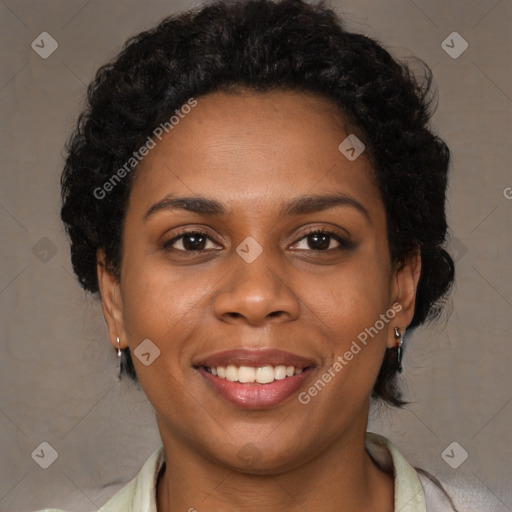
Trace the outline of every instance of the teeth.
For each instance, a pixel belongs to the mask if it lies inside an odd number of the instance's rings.
[[[265,384],[270,383],[274,381],[274,368],[271,366],[264,366],[259,368],[258,368],[256,372],[256,382],[260,383],[261,384]]]
[[[255,382],[256,378],[256,369],[252,367],[242,366],[238,369],[238,381],[244,383],[250,383]]]
[[[254,367],[229,365],[226,367],[223,366],[208,368],[212,375],[224,378],[232,382],[268,384],[276,380],[280,380],[303,373],[303,369],[292,366],[279,365],[274,367],[270,365],[267,365],[256,368]]]
[[[277,380],[281,380],[285,378],[286,378],[287,374],[286,373],[286,366],[279,365],[281,366],[276,366],[274,370],[275,376],[273,377]]]
[[[228,365],[230,366],[227,366],[225,375],[227,380],[230,381],[235,382],[233,381],[238,381],[239,372],[237,367],[233,365]]]

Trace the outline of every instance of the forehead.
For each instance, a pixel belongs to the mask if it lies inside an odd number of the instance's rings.
[[[287,196],[331,192],[335,189],[358,196],[360,200],[371,203],[379,200],[380,195],[374,183],[373,170],[364,152],[352,162],[338,147],[352,133],[337,107],[327,100],[313,95],[287,91],[260,93],[244,91],[236,93],[220,92],[197,98],[197,105],[181,115],[170,132],[162,137],[140,163],[137,170],[130,202],[137,208],[149,207],[151,203],[170,193],[182,195],[207,195],[246,209],[251,205],[257,208],[273,201],[280,202]]]

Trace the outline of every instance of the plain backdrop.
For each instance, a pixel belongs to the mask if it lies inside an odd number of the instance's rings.
[[[198,4],[185,0],[116,1],[112,0],[1,0],[0,5],[1,240],[0,299],[1,308],[0,377],[0,511],[21,512],[53,506],[78,512],[94,510],[132,478],[160,442],[152,409],[142,392],[127,381],[117,381],[117,358],[108,340],[99,302],[82,291],[72,273],[67,242],[59,217],[59,178],[63,163],[63,148],[83,104],[85,89],[99,66],[114,56],[128,37],[149,28],[165,16]],[[420,57],[433,69],[440,102],[433,120],[434,129],[446,140],[453,154],[448,209],[452,240],[449,248],[456,261],[457,281],[445,320],[422,328],[406,339],[405,370],[401,381],[410,405],[402,410],[379,408],[373,410],[369,429],[387,435],[411,462],[435,474],[454,493],[462,510],[512,511],[512,362],[510,340],[512,322],[511,221],[512,217],[511,128],[512,95],[511,46],[512,1],[349,0],[331,3],[352,30],[377,38],[396,58]],[[46,31],[59,46],[46,60],[30,45]],[[46,441],[58,456],[48,469],[40,468],[32,454]],[[455,59],[442,48],[443,40],[459,51],[464,43],[452,32],[457,32],[469,46]]]

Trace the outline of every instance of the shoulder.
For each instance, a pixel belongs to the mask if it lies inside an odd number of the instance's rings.
[[[496,509],[496,501],[490,496],[476,490],[467,482],[460,481],[458,485],[441,482],[434,476],[420,468],[412,467],[394,444],[384,436],[367,431],[365,443],[368,452],[379,467],[389,473],[393,474],[395,482],[395,510],[403,512],[489,512]]]
[[[165,452],[163,446],[159,446],[151,455],[144,464],[137,475],[133,479],[105,504],[100,508],[101,512],[138,512],[143,509],[146,512],[157,512],[156,505],[156,488],[159,474],[161,469],[165,462]]]
[[[383,470],[393,474],[395,485],[395,510],[413,512],[455,512],[451,500],[437,480],[426,473],[412,467],[394,444],[388,439],[376,433],[367,432],[365,442],[367,451],[374,460]]]
[[[145,512],[157,512],[156,503],[156,487],[159,473],[165,461],[165,453],[162,445],[151,454],[136,476],[129,482],[106,503],[99,508],[90,512],[139,512],[143,510]],[[36,512],[67,512],[60,509],[44,509]]]
[[[453,497],[448,494],[444,487],[436,478],[424,471],[416,468],[419,480],[420,480],[424,490],[427,512],[453,512],[457,510],[453,502]]]

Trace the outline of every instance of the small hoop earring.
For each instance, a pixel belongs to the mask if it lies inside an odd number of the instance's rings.
[[[122,352],[120,348],[120,340],[118,336],[116,339],[118,347],[117,348],[117,356],[121,358]]]
[[[403,336],[400,332],[399,328],[395,327],[394,330],[394,335],[395,339],[399,339],[400,340],[397,346],[397,364],[398,362],[397,370],[399,373],[403,373],[402,358],[403,352],[402,348],[403,342]]]

